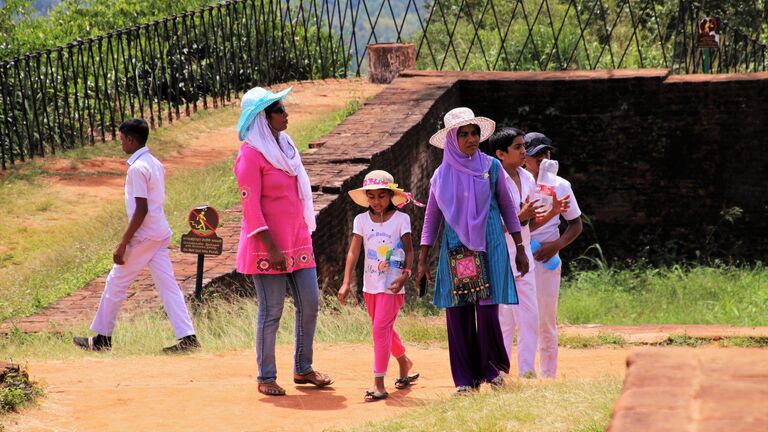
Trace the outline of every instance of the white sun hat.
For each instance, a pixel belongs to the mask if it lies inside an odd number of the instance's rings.
[[[365,191],[372,190],[384,189],[393,191],[392,203],[398,207],[408,202],[410,198],[394,181],[392,175],[385,171],[381,170],[374,170],[367,174],[363,182],[363,186],[359,188],[349,191],[348,193],[355,203],[363,207],[369,207],[368,199]]]
[[[479,125],[480,131],[480,140],[481,142],[489,138],[495,132],[495,121],[485,117],[476,117],[474,113],[470,108],[464,107],[459,107],[449,111],[444,117],[444,121],[445,127],[434,134],[429,140],[430,144],[441,149],[444,148],[447,133],[452,129],[471,124]]]

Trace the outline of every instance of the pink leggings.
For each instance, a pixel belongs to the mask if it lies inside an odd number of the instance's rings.
[[[404,294],[392,294],[380,293],[376,294],[364,293],[364,296],[369,314],[372,320],[372,330],[374,345],[374,375],[377,377],[383,377],[386,373],[390,354],[396,358],[405,354],[405,349],[394,327],[398,312],[404,303]]]

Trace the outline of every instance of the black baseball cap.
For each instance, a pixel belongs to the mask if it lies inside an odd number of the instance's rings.
[[[553,149],[552,140],[543,134],[538,132],[529,132],[524,137],[526,153],[527,156],[534,156],[544,150],[549,149]]]

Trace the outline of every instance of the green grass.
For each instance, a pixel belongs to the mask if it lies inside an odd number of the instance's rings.
[[[4,214],[4,222],[0,227],[0,297],[0,320],[28,315],[75,291],[111,268],[111,254],[127,223],[122,196],[117,196],[81,218],[72,218],[73,209],[78,209],[77,197],[65,197],[39,178],[47,173],[32,163],[31,169],[12,172],[0,184],[0,214]],[[204,168],[179,171],[167,177],[165,211],[174,232],[174,243],[187,231],[186,218],[190,208],[204,202],[223,211],[240,201],[232,169],[233,158]],[[236,124],[237,114],[236,108],[225,107],[218,110],[198,113],[191,119],[151,132],[150,143],[153,153],[163,156],[178,150],[185,142],[202,133],[221,128],[222,124]],[[327,132],[359,107],[359,103],[355,100],[339,111],[322,114],[291,125],[290,132],[299,148],[307,148],[308,142]],[[63,155],[75,161],[106,155],[120,156],[118,144],[114,142],[82,149]],[[62,223],[58,215],[68,220]]]
[[[657,345],[664,346],[700,347],[707,345],[716,345],[720,347],[727,348],[731,347],[738,348],[764,348],[768,347],[768,337],[726,337],[720,338],[700,337],[696,337],[683,334],[684,335],[671,335],[665,340]]]
[[[252,348],[255,335],[257,302],[253,299],[242,299],[235,302],[216,300],[192,308],[197,335],[207,352],[222,352]],[[52,326],[48,331],[33,334],[15,330],[0,340],[0,359],[63,359],[87,357],[92,355],[74,347],[71,342],[71,336],[90,334],[86,322],[75,328],[58,329]],[[103,355],[119,357],[160,354],[160,348],[174,342],[173,330],[163,312],[158,311],[119,321],[113,337],[113,351]],[[336,342],[370,344],[370,318],[362,307],[352,306],[340,307],[335,299],[329,297],[321,309],[315,336],[317,342]],[[399,317],[396,327],[404,340],[412,344],[446,347],[447,343],[445,327],[443,318],[427,317],[411,314]],[[294,331],[294,311],[291,301],[286,301],[278,335],[278,344],[292,344]]]
[[[716,267],[702,266],[687,268],[677,266],[668,268],[615,269],[608,267],[590,271],[577,271],[563,282],[560,296],[559,317],[561,322],[575,324],[597,323],[612,325],[657,324],[728,324],[740,326],[767,326],[768,321],[768,270],[761,262],[751,267],[723,266]]]
[[[197,334],[207,352],[223,352],[252,348],[255,335],[257,303],[255,299],[247,298],[230,300],[213,299],[201,304],[193,304],[191,308]],[[45,360],[79,358],[92,356],[72,346],[71,336],[91,334],[87,321],[74,328],[57,328],[52,326],[43,332],[32,334],[16,330],[0,339],[0,359],[8,360],[21,359],[38,359]],[[123,357],[141,355],[159,355],[161,347],[172,344],[174,340],[173,330],[163,312],[158,310],[119,321],[113,339],[114,349],[104,356]],[[348,343],[370,345],[371,337],[370,317],[361,305],[340,306],[334,298],[328,296],[322,305],[316,331],[315,340],[322,343]],[[396,327],[402,338],[412,345],[447,347],[447,337],[444,316],[404,311],[399,315]],[[723,347],[768,347],[768,337],[751,337],[724,338],[719,340],[692,337],[685,335],[673,335],[659,345],[666,346],[697,346],[717,344]],[[618,334],[602,333],[595,336],[576,336],[560,335],[559,346],[574,349],[617,348],[632,345]],[[278,344],[292,344],[294,331],[294,311],[291,300],[286,302],[278,334]]]
[[[558,339],[558,345],[562,347],[580,349],[603,347],[607,346],[616,347],[623,347],[629,343],[622,337],[622,336],[610,333],[601,333],[596,336],[576,336],[560,335]]]
[[[620,378],[608,377],[590,380],[579,380],[563,382],[541,381],[524,381],[516,382],[500,391],[484,391],[474,395],[448,398],[418,407],[389,420],[371,422],[363,426],[344,430],[358,432],[383,432],[416,431],[426,432],[449,431],[534,431],[539,432],[552,431],[563,432],[567,431],[580,432],[604,431],[608,426],[613,405],[620,392],[622,383]]]

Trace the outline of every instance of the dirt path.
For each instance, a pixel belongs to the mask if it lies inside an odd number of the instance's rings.
[[[32,378],[45,383],[47,396],[38,407],[11,416],[3,421],[7,431],[156,431],[273,431],[280,430],[305,431],[354,425],[397,415],[407,408],[448,396],[453,392],[447,350],[439,348],[412,348],[408,351],[422,377],[411,390],[395,391],[388,377],[392,397],[380,403],[366,404],[362,401],[363,392],[370,384],[371,347],[364,345],[339,345],[317,345],[314,356],[318,369],[332,374],[337,382],[330,388],[318,390],[305,386],[295,386],[289,380],[292,361],[291,346],[278,347],[279,382],[287,389],[288,396],[279,398],[267,398],[257,392],[255,356],[252,351],[212,354],[203,353],[182,357],[143,357],[120,359],[96,356],[88,360],[68,361],[29,362]],[[586,350],[561,349],[561,375],[565,380],[624,375],[628,349],[601,348]],[[389,371],[396,371],[396,362],[391,361]]]

